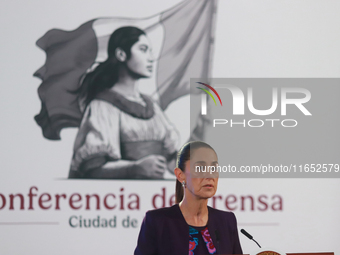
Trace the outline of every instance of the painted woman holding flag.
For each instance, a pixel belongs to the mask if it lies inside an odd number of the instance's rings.
[[[142,78],[148,78],[152,75],[154,59],[150,42],[144,31],[136,27],[129,26],[116,29],[110,37],[108,45],[108,58],[84,77],[81,87],[77,91],[80,101],[85,106],[85,110],[74,145],[74,151],[69,174],[69,178],[103,178],[126,179],[135,178],[148,179],[152,178],[161,179],[167,169],[172,169],[175,163],[176,147],[178,140],[178,133],[165,116],[163,110],[150,97],[140,93],[137,86],[137,81]]]
[[[177,99],[190,94],[190,77],[207,78],[211,68],[214,31],[214,19],[216,11],[216,0],[185,0],[172,8],[147,18],[99,18],[88,21],[72,31],[53,29],[46,32],[36,43],[46,54],[45,64],[33,74],[42,80],[38,92],[41,103],[41,111],[33,118],[41,128],[43,136],[50,140],[61,140],[61,131],[66,128],[75,127],[79,129],[74,146],[69,178],[91,178],[136,179],[167,178],[167,169],[173,169],[175,154],[179,140],[177,132],[164,114],[164,110]],[[152,76],[154,59],[149,38],[152,38],[157,64],[155,80],[149,80],[157,102],[139,92],[137,82],[142,78],[148,78]],[[204,125],[199,125],[188,132],[190,137],[202,138]],[[185,129],[189,129],[189,125],[181,122]],[[205,123],[198,117],[197,123]]]

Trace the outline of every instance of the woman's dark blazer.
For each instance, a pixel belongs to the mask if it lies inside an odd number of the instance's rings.
[[[178,204],[171,207],[148,211],[143,221],[139,235],[137,246],[134,253],[136,255],[188,255],[189,251],[189,228],[181,212]],[[242,254],[242,250],[240,244],[238,235],[236,217],[232,212],[221,211],[208,206],[208,229],[214,244],[217,250],[217,254]]]

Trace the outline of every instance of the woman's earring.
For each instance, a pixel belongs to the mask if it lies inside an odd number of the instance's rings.
[[[182,183],[182,187],[185,188],[185,184],[186,184],[184,180]]]

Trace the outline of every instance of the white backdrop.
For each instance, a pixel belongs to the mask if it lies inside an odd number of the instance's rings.
[[[0,211],[0,254],[131,254],[135,247],[140,224],[146,211],[153,208],[152,197],[166,189],[167,203],[174,190],[174,181],[121,181],[109,180],[101,181],[67,180],[76,128],[62,131],[62,140],[56,142],[46,140],[32,117],[40,111],[40,102],[36,91],[41,81],[31,76],[45,61],[45,54],[35,46],[35,41],[51,28],[70,30],[93,18],[118,16],[133,17],[147,17],[173,6],[180,1],[150,0],[127,0],[123,1],[113,0],[82,1],[74,0],[22,1],[1,2],[0,73],[1,90],[0,165],[2,176],[0,180],[0,193],[7,199],[7,203]],[[218,6],[215,50],[212,73],[213,77],[340,77],[340,16],[340,2],[334,0],[238,1],[219,0]],[[235,196],[234,210],[241,228],[247,229],[262,246],[271,246],[286,252],[340,251],[338,243],[340,224],[340,179],[221,179],[217,194],[223,198],[215,200],[217,208],[226,210],[225,201],[228,196]],[[84,207],[76,211],[69,207],[68,198],[73,192],[83,195],[97,193],[102,198],[111,192],[116,195],[117,208],[110,210],[105,209],[101,200],[100,210],[96,210],[94,202],[89,211]],[[169,117],[181,131],[183,143],[188,133],[189,119],[188,99],[183,97],[166,110]],[[113,228],[73,228],[68,224],[71,216],[93,219],[97,217],[109,219],[116,216],[117,227]],[[38,198],[44,192],[52,195],[52,208],[45,210],[39,209]],[[9,194],[22,193],[25,199],[24,209],[20,210],[19,200],[15,200],[14,210],[9,210]],[[140,198],[140,209],[128,210],[129,196],[135,192]],[[244,253],[249,253],[256,249],[256,245],[241,235],[241,243]],[[36,186],[38,197],[33,198],[34,210],[28,210],[29,204],[28,192],[31,186]],[[282,199],[282,210],[275,211],[271,209],[273,195],[279,195]],[[121,223],[126,216],[137,220],[137,227],[124,228]],[[55,210],[54,194],[67,194],[67,199],[60,201],[60,210]],[[254,200],[254,211],[247,199],[242,211],[242,197],[251,196]],[[264,205],[257,200],[262,195],[266,195],[268,208],[263,211]],[[120,195],[124,197],[124,209],[120,209]],[[161,206],[161,197],[156,197],[156,205]],[[176,116],[180,108],[182,114],[180,119]]]

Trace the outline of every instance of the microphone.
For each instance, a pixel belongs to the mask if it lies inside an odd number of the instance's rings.
[[[241,229],[241,233],[243,234],[251,240],[253,240],[261,249],[261,246],[256,242],[258,241],[254,240],[252,236],[247,232],[243,229]]]

